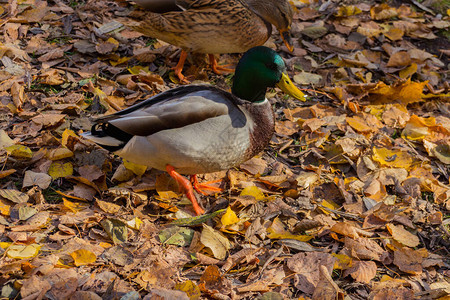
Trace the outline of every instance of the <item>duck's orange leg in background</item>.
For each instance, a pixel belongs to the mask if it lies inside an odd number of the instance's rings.
[[[180,56],[179,60],[176,66],[172,68],[174,70],[175,74],[180,80],[183,83],[189,83],[189,82],[182,73],[182,72],[184,65],[185,62],[188,55],[188,53],[184,50],[182,50]]]
[[[212,54],[208,54],[210,62],[211,67],[214,73],[221,75],[222,73],[221,71],[225,72],[229,72],[230,73],[235,71],[236,70],[220,66],[217,62],[214,55]]]

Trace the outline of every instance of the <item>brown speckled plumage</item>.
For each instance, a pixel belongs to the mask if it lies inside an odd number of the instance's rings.
[[[280,30],[288,30],[292,19],[292,9],[286,0],[244,0],[176,0],[176,4],[185,10],[172,11],[161,14],[152,12],[148,10],[132,12],[126,25],[148,36],[157,38],[191,52],[215,54],[226,53],[237,53],[244,52],[252,47],[263,44],[269,37],[271,33],[271,22]]]

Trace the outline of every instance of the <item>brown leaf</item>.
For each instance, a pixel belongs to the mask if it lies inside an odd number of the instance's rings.
[[[345,237],[345,247],[349,249],[352,257],[354,258],[361,259],[383,261],[389,256],[388,252],[384,250],[373,240],[365,238],[358,238],[354,240],[348,237]]]
[[[47,6],[47,2],[43,1],[38,3],[35,8],[27,10],[24,11],[18,18],[28,23],[34,23],[41,22],[44,17],[48,15],[49,9]]]
[[[339,222],[330,228],[331,231],[338,233],[347,237],[350,237],[354,239],[360,238],[356,228],[352,225],[346,222]]]
[[[39,57],[38,59],[40,62],[44,62],[60,58],[64,56],[64,51],[66,51],[65,49],[61,48],[56,48]]]
[[[45,173],[36,173],[32,171],[28,170],[27,170],[24,177],[23,186],[24,187],[34,186],[34,185],[38,186],[42,189],[45,189],[49,187],[52,180],[52,177]]]
[[[377,266],[375,262],[371,261],[361,261],[353,260],[352,267],[344,271],[344,276],[352,275],[353,280],[354,278],[357,282],[368,283],[376,276],[377,270]]]
[[[299,131],[300,128],[299,127],[298,123],[287,120],[288,121],[276,122],[275,125],[275,132],[281,135],[284,135],[289,136]]]
[[[370,299],[375,300],[383,300],[388,299],[405,300],[414,299],[414,294],[413,290],[404,287],[395,282],[386,281],[379,284],[377,284],[374,289],[370,294]]]
[[[18,111],[22,111],[22,107],[25,102],[27,99],[27,97],[24,92],[24,87],[23,85],[18,83],[19,82],[14,82],[12,86],[11,87],[11,95],[13,99],[13,102],[16,107],[16,108]]]
[[[61,122],[63,121],[66,116],[65,114],[59,114],[49,113],[47,114],[40,114],[32,118],[31,120],[35,123],[42,126],[47,127],[55,126]]]
[[[81,166],[78,170],[79,173],[81,177],[83,177],[90,181],[94,181],[100,178],[105,175],[104,174],[103,172],[98,166],[94,165],[89,165],[85,166]]]
[[[404,229],[402,225],[394,226],[396,225],[391,224],[387,224],[386,226],[388,230],[391,234],[394,239],[399,242],[406,246],[413,247],[417,247],[420,243],[420,241],[418,237],[410,232]]]
[[[72,300],[101,300],[102,298],[93,292],[91,291],[77,291],[69,297]]]
[[[201,276],[198,285],[201,291],[205,292],[210,293],[216,290],[222,293],[228,293],[230,288],[231,284],[221,273],[217,265],[211,265],[206,268],[204,272]]]
[[[253,175],[259,174],[260,175],[266,173],[267,169],[267,162],[264,160],[260,158],[255,157],[241,164],[239,167]]]
[[[320,266],[324,266],[327,270],[329,274],[332,271],[334,263],[336,259],[329,254],[325,253],[313,252],[307,253],[297,253],[287,260],[287,265],[290,270],[296,273],[295,277],[295,287],[304,292],[309,294],[313,294],[317,284],[320,278]]]
[[[24,298],[31,295],[42,295],[43,298],[45,294],[45,293],[50,290],[52,286],[50,284],[48,281],[36,275],[34,275],[24,281],[23,284],[22,288],[20,290],[20,295]]]
[[[172,290],[161,288],[154,288],[149,291],[149,293],[142,299],[145,300],[152,300],[157,299],[164,300],[175,299],[184,300],[188,300],[190,299],[187,294],[183,291],[176,290]]]
[[[411,59],[409,53],[405,51],[400,51],[391,55],[391,56],[386,66],[389,67],[405,67],[410,65],[411,63]]]
[[[320,280],[317,285],[312,296],[313,300],[344,300],[344,294],[333,280],[331,276],[326,267],[322,265],[319,269],[320,269]]]
[[[414,275],[418,275],[422,273],[422,267],[423,255],[424,255],[423,251],[414,250],[404,247],[394,252],[394,264],[398,266],[401,271]]]

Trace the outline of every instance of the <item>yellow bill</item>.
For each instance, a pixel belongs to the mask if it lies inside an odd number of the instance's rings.
[[[306,101],[306,97],[304,93],[303,93],[294,85],[286,73],[282,73],[282,77],[281,80],[275,85],[279,88],[284,92],[299,100],[304,101]]]

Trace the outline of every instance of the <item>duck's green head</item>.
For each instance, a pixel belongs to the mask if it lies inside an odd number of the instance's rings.
[[[232,92],[236,96],[242,99],[254,102],[264,101],[267,88],[276,86],[291,96],[300,100],[305,101],[304,95],[292,82],[289,78],[286,72],[286,67],[282,58],[272,49],[262,46],[258,46],[247,51],[240,60],[236,68]]]

